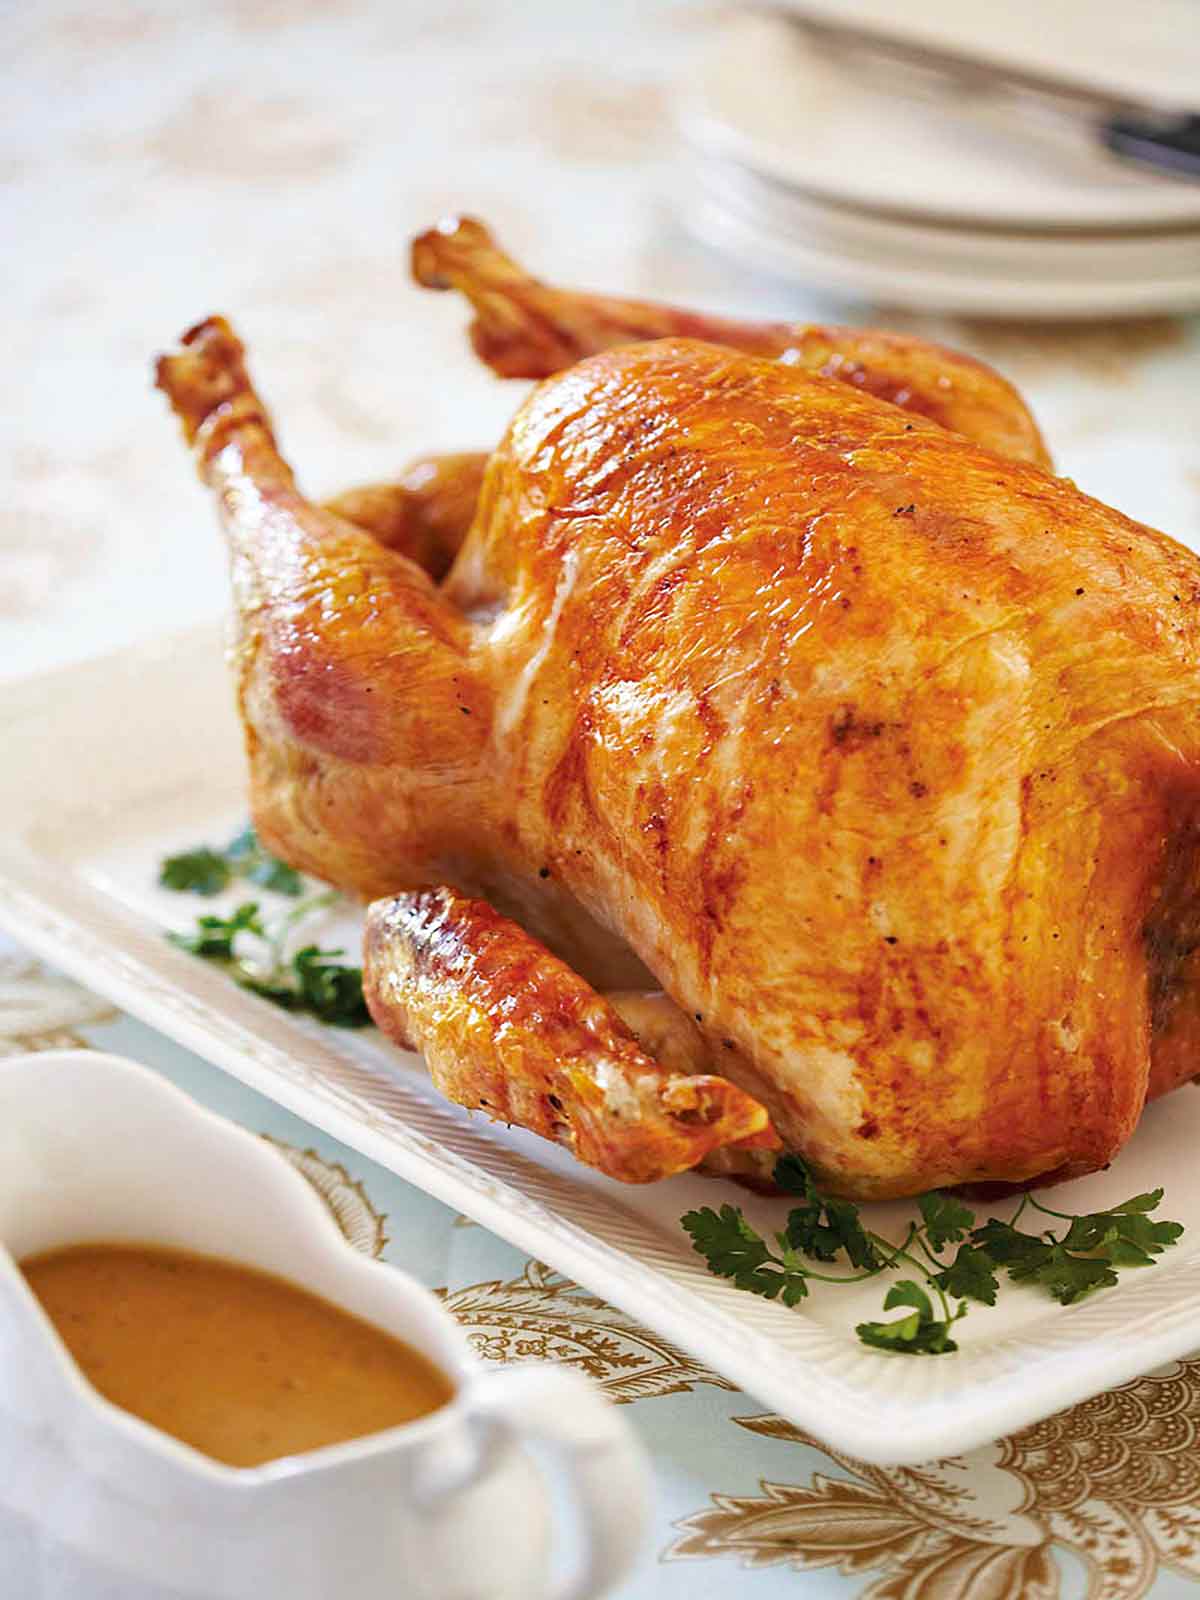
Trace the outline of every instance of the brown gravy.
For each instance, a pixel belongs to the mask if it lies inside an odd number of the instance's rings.
[[[288,1281],[221,1259],[155,1247],[85,1244],[26,1258],[20,1268],[85,1376],[104,1397],[219,1461],[242,1468],[367,1434],[424,1416],[450,1400],[454,1386],[436,1366],[406,1344]]]

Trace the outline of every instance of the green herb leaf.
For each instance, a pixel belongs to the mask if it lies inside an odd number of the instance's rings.
[[[159,881],[162,886],[180,892],[190,892],[209,897],[222,892],[236,877],[292,898],[300,896],[305,888],[301,875],[263,849],[252,827],[247,827],[240,832],[223,851],[204,846],[166,858],[160,866]]]
[[[975,1223],[975,1214],[950,1194],[940,1191],[934,1191],[919,1196],[918,1204],[923,1220],[926,1237],[930,1247],[937,1254],[946,1244],[964,1239]]]
[[[972,1299],[987,1305],[995,1305],[999,1287],[994,1264],[985,1251],[966,1242],[959,1246],[952,1264],[932,1275],[932,1281],[946,1293],[960,1299]]]
[[[804,1203],[789,1212],[785,1230],[787,1241],[791,1247],[820,1261],[833,1262],[842,1251],[852,1265],[860,1269],[874,1269],[881,1265],[879,1253],[862,1224],[858,1207],[850,1202],[820,1195],[806,1165],[798,1155],[790,1154],[779,1158],[774,1171],[775,1183],[787,1192],[804,1196]]]
[[[241,971],[234,974],[239,986],[289,1011],[298,1011],[303,1009],[303,1001],[299,992],[291,983],[280,981],[274,978],[262,978],[245,971]]]
[[[882,1259],[868,1232],[862,1224],[858,1206],[842,1199],[827,1199],[825,1203],[826,1223],[828,1228],[838,1239],[841,1248],[852,1265],[860,1269],[873,1269],[882,1265]]]
[[[811,1198],[817,1193],[808,1166],[798,1154],[790,1152],[778,1157],[773,1170],[773,1180],[777,1187],[785,1193]]]
[[[231,881],[232,875],[228,862],[221,855],[206,847],[202,847],[165,858],[161,865],[158,880],[161,886],[179,892],[190,892],[206,897],[212,897],[224,890]]]
[[[1162,1200],[1164,1193],[1163,1188],[1159,1187],[1152,1191],[1137,1195],[1110,1208],[1107,1214],[1145,1213],[1155,1210]]]
[[[345,953],[342,949],[322,950],[317,945],[309,945],[297,952],[292,962],[301,999],[306,1008],[325,1021],[338,1026],[359,1027],[368,1025],[371,1020],[364,998],[361,968],[341,963],[336,959]]]
[[[1046,1257],[1036,1262],[1028,1261],[1009,1268],[1010,1277],[1015,1281],[1032,1281],[1044,1288],[1063,1304],[1070,1304],[1095,1289],[1115,1284],[1119,1277],[1105,1258],[1071,1254],[1059,1244],[1048,1245]]]
[[[808,1280],[803,1270],[776,1257],[766,1240],[748,1224],[740,1210],[724,1204],[718,1212],[706,1207],[687,1213],[681,1220],[683,1228],[691,1237],[694,1249],[703,1256],[713,1274],[731,1279],[737,1287],[768,1299],[780,1299],[786,1306],[793,1306],[808,1295]]]
[[[240,877],[258,885],[293,898],[302,895],[304,888],[303,878],[295,870],[263,849],[252,826],[247,826],[227,846],[225,855],[233,870]]]
[[[913,1280],[902,1280],[890,1288],[884,1300],[884,1311],[907,1305],[914,1308],[908,1316],[887,1322],[879,1321],[858,1324],[856,1331],[861,1341],[876,1348],[908,1354],[941,1354],[954,1352],[958,1347],[950,1335],[951,1322],[965,1314],[966,1306],[961,1306],[950,1321],[935,1318],[929,1296]]]
[[[914,1307],[923,1321],[933,1320],[932,1304],[927,1294],[913,1280],[900,1280],[889,1289],[885,1297],[883,1309],[886,1311],[905,1304]]]
[[[1068,1248],[1087,1251],[1107,1248],[1117,1242],[1134,1247],[1147,1259],[1159,1254],[1178,1239],[1183,1230],[1180,1224],[1168,1221],[1152,1221],[1142,1210],[1125,1212],[1115,1209],[1074,1218],[1063,1242]]]
[[[856,1333],[860,1340],[867,1345],[887,1350],[902,1348],[907,1352],[912,1350],[921,1328],[921,1321],[918,1313],[914,1311],[905,1317],[888,1322],[878,1321],[856,1324]]]
[[[1048,1247],[1044,1239],[1023,1232],[1008,1222],[993,1218],[971,1232],[971,1242],[986,1252],[993,1262],[1006,1267],[1042,1260]]]
[[[170,932],[167,936],[172,943],[189,952],[209,959],[232,960],[234,956],[234,940],[239,932],[249,932],[265,938],[265,931],[259,917],[258,903],[250,902],[240,905],[227,919],[212,914],[197,917],[195,931],[189,934]]]

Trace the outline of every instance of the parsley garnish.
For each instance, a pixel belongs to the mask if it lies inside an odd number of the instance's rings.
[[[801,1262],[783,1234],[777,1237],[778,1251],[773,1251],[767,1241],[750,1226],[739,1209],[727,1204],[716,1211],[706,1208],[688,1213],[682,1220],[682,1226],[691,1235],[695,1249],[705,1256],[713,1272],[732,1279],[737,1287],[768,1299],[778,1298],[790,1308],[808,1295],[808,1278],[814,1275]]]
[[[963,1239],[974,1224],[974,1214],[953,1196],[941,1191],[933,1191],[919,1197],[918,1206],[923,1220],[925,1237],[931,1249],[938,1253],[946,1244]]]
[[[207,897],[215,896],[229,885],[232,875],[229,864],[225,856],[207,847],[199,848],[170,857],[163,861],[160,871],[159,882],[162,886],[178,892],[191,892]]]
[[[189,934],[170,932],[166,935],[171,942],[191,953],[208,959],[233,961],[234,957],[234,941],[238,933],[249,932],[264,938],[266,933],[259,918],[259,907],[255,901],[239,906],[227,919],[211,914],[197,917],[195,930]]]
[[[252,827],[246,826],[222,851],[203,846],[166,858],[160,868],[159,883],[168,889],[212,897],[226,889],[236,877],[293,898],[300,897],[304,888],[303,879],[294,869],[272,856],[262,848]]]
[[[731,1279],[737,1287],[793,1307],[808,1295],[810,1282],[856,1283],[902,1263],[916,1270],[921,1279],[903,1278],[889,1287],[882,1310],[909,1309],[903,1317],[858,1324],[857,1337],[868,1346],[900,1354],[935,1355],[954,1352],[953,1325],[967,1314],[969,1301],[995,1305],[1002,1270],[1014,1281],[1032,1283],[1065,1305],[1117,1282],[1120,1268],[1149,1265],[1184,1232],[1180,1223],[1149,1218],[1163,1198],[1161,1188],[1096,1213],[1075,1215],[1052,1210],[1027,1193],[1009,1220],[991,1219],[977,1226],[975,1214],[955,1196],[936,1190],[917,1199],[920,1221],[914,1220],[899,1245],[867,1229],[855,1204],[822,1195],[802,1158],[786,1154],[775,1166],[777,1187],[799,1199],[771,1246],[733,1205],[690,1211],[681,1224],[714,1274]],[[1024,1232],[1015,1225],[1028,1209],[1069,1225],[1064,1234]],[[841,1258],[854,1270],[840,1275],[817,1270],[811,1262],[832,1263]]]
[[[226,917],[209,914],[197,917],[194,931],[187,933],[168,932],[167,938],[179,947],[221,966],[244,988],[288,1010],[308,1013],[329,1024],[345,1027],[365,1027],[371,1020],[364,1000],[361,968],[340,962],[343,951],[307,944],[292,954],[287,953],[288,936],[295,925],[327,909],[339,899],[335,891],[323,891],[300,901],[271,925],[263,923],[258,902],[245,902]],[[250,935],[251,950],[237,948],[238,935]]]
[[[247,881],[290,897],[298,897],[303,893],[304,885],[300,873],[263,849],[252,826],[248,826],[226,847],[225,856],[235,875]]]
[[[962,1243],[950,1265],[933,1274],[933,1282],[947,1294],[966,1299],[972,1299],[987,1305],[995,1305],[999,1287],[993,1260],[986,1251],[968,1243]]]
[[[886,1311],[901,1306],[910,1306],[914,1308],[907,1316],[890,1321],[865,1322],[857,1325],[856,1332],[863,1343],[876,1348],[907,1354],[940,1354],[954,1352],[958,1347],[950,1335],[951,1325],[967,1313],[966,1301],[960,1301],[956,1310],[940,1319],[936,1317],[929,1297],[919,1285],[911,1280],[900,1280],[888,1290],[882,1307]]]
[[[315,945],[308,945],[295,953],[281,973],[277,970],[269,978],[239,977],[244,986],[285,1009],[308,1012],[333,1025],[352,1027],[367,1026],[371,1021],[363,995],[361,969],[341,963],[336,959],[345,953],[342,949],[323,950]]]
[[[802,1203],[789,1213],[785,1232],[787,1245],[821,1261],[832,1262],[842,1250],[855,1268],[876,1268],[881,1263],[878,1252],[861,1224],[857,1207],[845,1201],[825,1197],[819,1193],[804,1162],[794,1155],[785,1155],[776,1163],[774,1178],[781,1190],[802,1196]]]

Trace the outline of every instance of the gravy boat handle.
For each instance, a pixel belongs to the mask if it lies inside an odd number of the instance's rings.
[[[608,1591],[630,1572],[647,1532],[653,1493],[649,1463],[636,1436],[612,1403],[579,1374],[546,1363],[536,1363],[489,1373],[474,1386],[467,1403],[469,1423],[478,1434],[497,1445],[533,1446],[533,1456],[561,1469],[584,1545],[577,1569],[551,1584],[544,1600],[594,1600]]]

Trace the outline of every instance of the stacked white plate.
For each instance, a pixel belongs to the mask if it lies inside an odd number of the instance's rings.
[[[955,94],[944,79],[924,81],[906,72],[890,77],[852,52],[832,52],[783,17],[743,12],[716,25],[680,98],[685,154],[675,199],[684,224],[705,241],[770,272],[843,295],[969,314],[1082,317],[1200,309],[1200,182],[1162,176],[1108,154],[1086,118],[1071,118],[1000,96]],[[1175,55],[1195,53],[1200,26],[1194,12],[1191,37],[1175,39]]]

